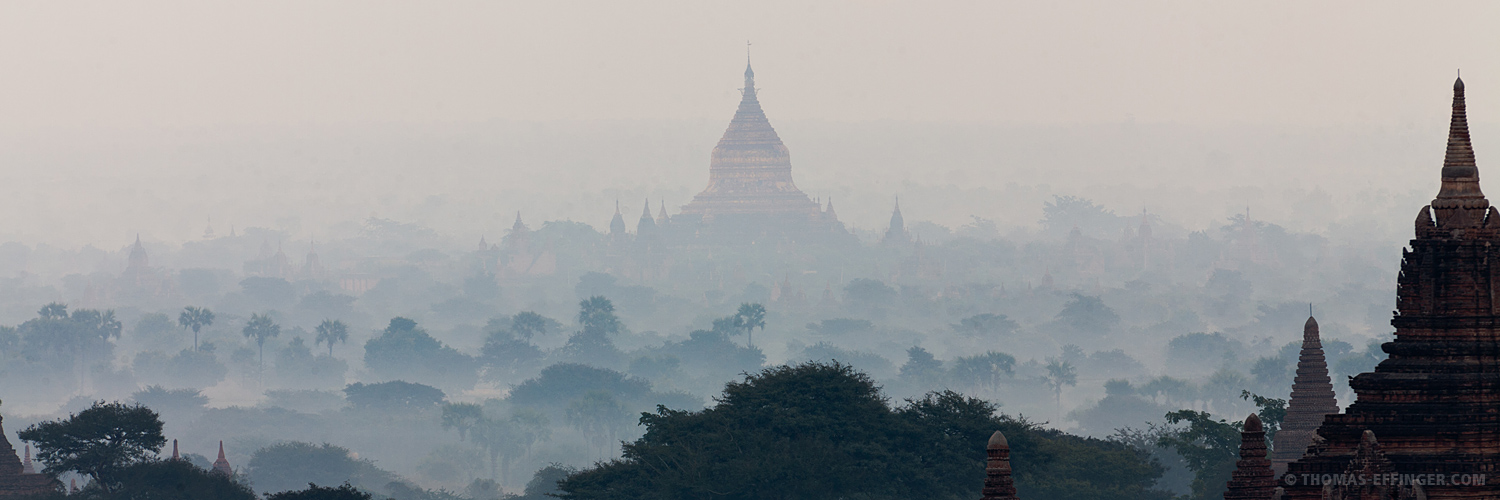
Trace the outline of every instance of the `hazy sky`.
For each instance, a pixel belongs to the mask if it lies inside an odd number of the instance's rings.
[[[612,212],[612,197],[664,199],[670,208],[684,204],[707,180],[707,156],[737,102],[746,41],[751,40],[762,103],[791,149],[797,181],[808,193],[845,200],[840,216],[864,228],[884,222],[892,195],[910,194],[908,219],[958,225],[974,214],[1013,224],[1034,224],[1042,200],[1054,193],[1091,195],[1127,213],[1143,209],[1184,214],[1184,223],[1205,224],[1250,204],[1275,205],[1299,197],[1368,199],[1363,190],[1434,191],[1454,70],[1464,69],[1481,168],[1500,155],[1500,131],[1482,124],[1500,120],[1500,2],[1336,2],[461,2],[297,1],[89,2],[0,2],[0,182],[24,188],[0,200],[0,212],[29,214],[0,226],[0,237],[116,247],[138,232],[170,242],[197,236],[210,215],[223,224],[277,226],[311,238],[326,234],[326,224],[375,215],[419,222],[458,234],[495,234],[520,210],[540,219],[573,218],[602,226]],[[1155,131],[1148,142],[1110,130],[1069,144],[1063,128],[1135,124],[1181,127]],[[1403,197],[1391,203],[1404,214],[1419,207]],[[1295,227],[1297,213],[1264,211]]]
[[[682,118],[724,118],[727,98],[734,98],[746,40],[754,42],[755,63],[773,119],[1049,122],[1114,122],[1118,121],[1323,123],[1428,120],[1444,111],[1431,105],[1433,87],[1450,81],[1456,68],[1465,68],[1474,89],[1500,88],[1500,4],[1493,2],[864,2],[470,2],[296,1],[88,2],[18,1],[0,5],[0,119],[10,126],[141,126],[261,123]],[[1500,92],[1478,92],[1471,102],[1480,116],[1500,115]]]

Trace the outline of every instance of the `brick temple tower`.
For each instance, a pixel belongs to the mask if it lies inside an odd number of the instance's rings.
[[[1318,323],[1311,315],[1304,326],[1304,336],[1293,386],[1288,400],[1287,413],[1274,439],[1274,451],[1271,458],[1273,470],[1278,474],[1284,472],[1289,463],[1301,457],[1314,439],[1316,430],[1322,423],[1326,415],[1338,413],[1339,410],[1319,335]]]
[[[1500,375],[1500,215],[1483,196],[1466,120],[1463,81],[1454,83],[1451,122],[1438,196],[1416,216],[1415,235],[1403,257],[1398,281],[1394,339],[1381,347],[1390,356],[1370,373],[1360,374],[1349,382],[1357,398],[1342,414],[1328,415],[1317,432],[1325,439],[1299,460],[1290,464],[1283,480],[1287,499],[1316,499],[1324,496],[1324,487],[1302,481],[1313,475],[1345,473],[1356,459],[1362,442],[1377,436],[1390,470],[1402,474],[1440,475],[1447,483],[1486,474],[1485,484],[1424,484],[1426,499],[1500,498],[1500,414],[1496,413]]]
[[[1271,500],[1276,488],[1275,476],[1271,468],[1271,463],[1267,458],[1264,427],[1258,415],[1250,414],[1245,421],[1241,433],[1240,458],[1226,486],[1227,490],[1223,495],[1224,500]]]
[[[997,430],[992,435],[987,444],[986,477],[982,492],[982,500],[1017,500],[1010,463],[1010,451],[1007,440],[1003,433]]]

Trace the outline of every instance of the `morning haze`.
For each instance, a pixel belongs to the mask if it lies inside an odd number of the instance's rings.
[[[1300,457],[1326,413],[1387,388],[1349,382],[1386,359],[1393,320],[1476,298],[1432,298],[1397,283],[1422,274],[1403,246],[1418,238],[1489,238],[1488,202],[1456,184],[1500,151],[1499,5],[1485,2],[1413,3],[995,2],[336,2],[6,3],[0,16],[0,180],[11,188],[0,207],[0,356],[0,396],[9,444],[38,450],[33,474],[13,474],[0,445],[0,499],[12,493],[126,495],[158,472],[194,477],[197,498],[235,498],[343,484],[380,499],[701,498],[1013,498],[1260,498],[1224,494],[1240,453],[1242,442],[1264,442],[1267,476],[1345,469]],[[137,456],[97,467],[70,460],[54,439],[82,411],[159,427]],[[1328,445],[1352,455],[1364,428],[1348,423]],[[1229,491],[1267,489],[1258,473],[1237,473]],[[1443,462],[1467,475],[1494,457]],[[1420,461],[1386,439],[1397,468]],[[1441,274],[1451,292],[1476,282]],[[765,443],[784,443],[809,455],[792,457]],[[1017,472],[986,479],[984,464]]]

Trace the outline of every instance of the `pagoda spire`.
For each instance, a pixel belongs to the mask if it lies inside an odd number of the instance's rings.
[[[1466,118],[1466,107],[1463,81],[1459,78],[1454,83],[1450,127],[1442,173],[1442,185],[1438,198],[1482,198],[1484,194],[1480,191],[1478,170]]]
[[[1257,415],[1251,414],[1246,419],[1241,432],[1240,457],[1229,481],[1226,486],[1227,490],[1223,495],[1224,500],[1270,500],[1275,492],[1275,477],[1266,456],[1265,434],[1262,422]]]
[[[1287,413],[1280,428],[1275,435],[1272,467],[1278,474],[1285,471],[1288,464],[1301,458],[1309,445],[1314,441],[1316,429],[1323,423],[1325,415],[1339,413],[1339,408],[1329,374],[1324,352],[1320,342],[1319,326],[1314,317],[1309,316],[1304,326],[1303,339],[1292,390],[1288,399]]]
[[[222,440],[219,443],[219,447],[217,459],[212,465],[212,471],[223,474],[227,476],[232,476],[233,472],[232,468],[226,458]]]
[[[1479,227],[1485,223],[1486,215],[1494,213],[1482,192],[1479,182],[1479,174],[1466,118],[1465,84],[1459,77],[1454,84],[1450,127],[1444,161],[1441,171],[1441,189],[1429,207],[1435,212],[1428,216],[1426,209],[1419,216],[1419,232],[1423,232],[1424,226],[1447,230]],[[1435,224],[1429,221],[1429,217],[1435,218]]]

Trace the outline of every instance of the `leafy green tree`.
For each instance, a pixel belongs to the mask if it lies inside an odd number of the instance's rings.
[[[944,373],[942,361],[938,360],[929,352],[919,346],[914,346],[908,349],[908,361],[900,367],[900,377],[905,380],[920,387],[930,387],[937,384],[942,378]]]
[[[263,349],[266,341],[279,335],[280,331],[280,326],[275,323],[269,316],[255,313],[247,323],[242,332],[245,337],[256,342],[259,349],[259,365],[261,370],[263,370]]]
[[[336,487],[319,486],[308,482],[308,488],[304,490],[285,491],[266,495],[264,500],[372,500],[372,495],[356,488],[346,482],[340,486]]]
[[[1242,390],[1241,399],[1254,402],[1258,409],[1257,414],[1261,420],[1266,433],[1266,439],[1269,443],[1274,440],[1275,435],[1287,414],[1287,399],[1261,397],[1246,390]]]
[[[444,401],[445,395],[440,389],[422,384],[398,381],[369,384],[357,382],[348,386],[343,390],[349,403],[357,409],[390,410],[418,410],[436,407]]]
[[[1002,429],[1010,440],[1016,484],[1022,498],[1077,499],[1167,499],[1169,494],[1150,489],[1163,470],[1128,446],[1045,430],[1025,421],[995,415],[995,405],[950,392],[936,393],[893,409],[871,378],[844,365],[811,363],[770,368],[727,385],[713,408],[692,412],[659,407],[639,420],[647,429],[643,437],[624,446],[623,457],[568,476],[560,483],[564,499],[759,499],[763,498],[968,499],[978,495],[984,476],[985,444],[991,432]]]
[[[490,459],[491,469],[491,479],[498,480],[504,472],[508,472],[512,459],[518,456],[521,451],[516,435],[516,429],[512,422],[504,419],[482,418],[471,431],[472,442],[484,450]]]
[[[348,329],[346,324],[338,320],[325,319],[315,328],[316,332],[315,345],[327,343],[329,356],[332,357],[334,343],[347,343],[348,335]]]
[[[1013,333],[1019,326],[1015,321],[1010,319],[1005,315],[1001,315],[990,313],[984,313],[961,319],[959,324],[950,325],[955,332],[971,335],[982,336],[1003,335]]]
[[[385,378],[407,380],[450,387],[468,387],[477,379],[478,369],[476,360],[439,341],[417,326],[417,322],[401,317],[392,318],[385,330],[365,343],[364,363],[367,368]]]
[[[361,487],[370,488],[382,487],[397,478],[392,474],[378,468],[370,460],[353,458],[347,448],[325,443],[320,445],[304,442],[286,442],[259,449],[252,456],[245,471],[253,484],[262,492],[286,492],[310,483],[333,484],[348,482]]]
[[[187,306],[179,315],[178,322],[181,327],[192,330],[194,335],[194,350],[198,350],[199,333],[202,328],[212,325],[215,319],[214,313],[207,308],[192,306]]]
[[[590,391],[581,398],[570,403],[565,412],[565,420],[570,426],[579,431],[591,447],[597,448],[600,455],[604,455],[606,450],[613,444],[625,423],[626,413],[625,406],[606,391]]]
[[[347,363],[331,356],[318,357],[314,355],[301,336],[297,336],[277,352],[275,374],[279,384],[284,387],[311,388],[320,388],[337,387],[344,384],[344,375],[348,368]]]
[[[1222,419],[1215,420],[1209,413],[1190,410],[1180,410],[1166,414],[1167,423],[1175,425],[1187,424],[1186,428],[1178,428],[1159,437],[1158,445],[1172,450],[1182,456],[1188,468],[1195,473],[1191,486],[1193,499],[1207,500],[1219,497],[1232,472],[1239,457],[1239,447],[1241,440],[1239,423],[1230,423]]]
[[[571,363],[559,363],[546,368],[535,378],[524,381],[513,388],[508,399],[515,405],[556,409],[560,410],[592,391],[602,391],[629,402],[641,401],[652,393],[650,381],[628,376],[618,371]]]
[[[1074,332],[1090,334],[1096,336],[1105,334],[1120,322],[1120,317],[1113,309],[1104,304],[1099,297],[1085,295],[1074,293],[1072,298],[1055,317],[1063,325],[1068,327]]]
[[[113,475],[114,481],[109,490],[104,491],[100,483],[92,483],[80,494],[85,498],[184,500],[257,500],[256,496],[251,488],[231,477],[206,470],[186,460],[147,460],[123,466]]]
[[[443,405],[441,419],[441,425],[444,430],[455,429],[458,433],[461,441],[467,440],[468,431],[484,418],[482,407],[478,404],[468,403],[448,403]]]
[[[108,403],[97,401],[89,408],[72,415],[68,418],[34,424],[17,434],[20,439],[34,444],[37,449],[37,459],[46,464],[44,472],[55,476],[64,472],[73,471],[90,477],[106,491],[113,491],[119,479],[116,475],[129,465],[150,461],[167,442],[162,433],[163,424],[155,411],[140,405],[129,406],[118,402]]]
[[[978,388],[988,388],[992,390],[998,387],[1001,381],[1014,375],[1015,358],[1007,354],[993,351],[981,354],[953,359],[950,375],[957,385]]]
[[[167,389],[159,385],[153,385],[132,394],[131,399],[138,404],[153,409],[161,414],[169,416],[183,417],[185,421],[207,409],[209,398],[196,389]]]
[[[734,316],[735,320],[735,325],[743,329],[747,335],[747,345],[753,347],[753,331],[757,328],[764,330],[766,325],[765,320],[766,310],[764,306],[758,303],[742,303]]]

